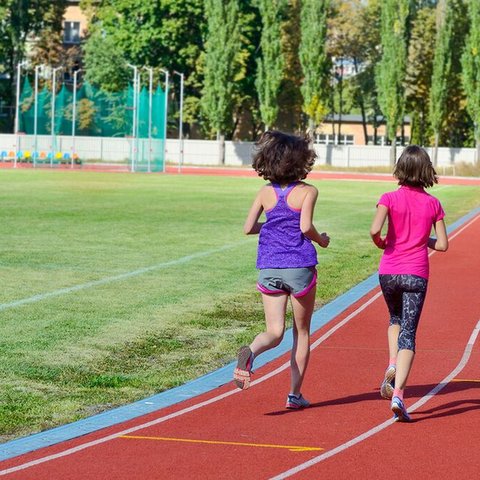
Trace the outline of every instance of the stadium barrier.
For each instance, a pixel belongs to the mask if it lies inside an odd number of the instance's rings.
[[[344,145],[338,146],[314,144],[318,155],[316,165],[328,165],[334,167],[389,167],[390,146],[364,146]],[[94,162],[128,164],[131,150],[131,139],[127,137],[95,137],[77,136],[75,140],[75,160],[85,163]],[[220,165],[218,141],[212,140],[204,140],[184,139],[183,144],[183,165],[216,166]],[[30,154],[30,158],[35,154],[33,148],[34,140],[32,135],[0,134],[0,162],[11,162],[19,152]],[[225,166],[237,167],[250,165],[254,142],[241,142],[225,141]],[[440,147],[438,151],[438,166],[447,168],[459,163],[473,164],[475,160],[475,148],[452,148]],[[55,156],[57,160],[63,159],[72,154],[72,136],[56,136]],[[166,162],[177,165],[181,160],[180,143],[178,139],[166,139]],[[37,135],[37,159],[47,157],[52,152],[51,137],[47,135]],[[139,139],[139,150],[148,150],[148,139]],[[397,156],[401,153],[403,147],[397,147]],[[432,148],[426,148],[430,155],[432,154]]]

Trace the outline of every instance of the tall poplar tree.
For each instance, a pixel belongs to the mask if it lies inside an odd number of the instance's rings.
[[[425,145],[428,141],[430,137],[431,131],[428,114],[429,110],[429,101],[432,73],[435,42],[436,25],[435,22],[435,9],[430,7],[419,9],[412,26],[411,39],[408,50],[408,61],[406,71],[406,83],[407,107],[411,117],[411,132],[410,143]]]
[[[406,38],[407,23],[409,12],[409,0],[384,0],[381,6],[381,38],[382,56],[376,72],[376,81],[378,93],[378,101],[387,124],[387,136],[391,143],[390,158],[391,166],[396,162],[396,137],[397,129],[402,125],[405,109],[405,92],[404,87],[407,51]]]
[[[219,142],[219,154],[220,164],[225,162],[225,133],[231,126],[233,122],[233,96],[236,67],[235,57],[241,46],[239,26],[239,9],[238,0],[205,0],[205,12],[207,20],[207,30],[205,46],[205,72],[202,105],[209,129],[216,131]]]
[[[465,110],[465,94],[462,84],[462,71],[461,59],[465,44],[465,37],[469,27],[467,20],[468,16],[464,0],[440,0],[437,7],[437,35],[435,47],[435,55],[433,64],[432,85],[430,97],[430,118],[434,135],[434,144],[433,163],[437,164],[437,156],[438,146],[440,142],[446,145],[453,147],[462,145],[466,137],[465,127],[470,120]]]
[[[475,162],[480,164],[480,3],[476,1],[470,1],[468,4],[468,13],[470,28],[466,43],[466,47],[462,56],[462,63],[463,83],[467,99],[467,109],[474,122],[474,133],[476,145],[476,153]]]
[[[447,114],[447,100],[449,89],[449,81],[452,71],[452,48],[454,24],[454,15],[452,2],[449,0],[440,0],[437,6],[437,33],[432,76],[432,84],[430,94],[430,120],[434,135],[433,165],[437,165],[439,139],[442,126],[445,121]]]
[[[299,54],[303,75],[303,82],[301,88],[303,99],[303,111],[308,116],[309,130],[322,121],[328,111],[329,93],[330,89],[329,82],[331,61],[327,54],[326,40],[327,34],[327,20],[330,4],[330,0],[303,0],[301,11],[301,38]]]
[[[256,81],[255,83],[259,100],[260,115],[266,130],[274,124],[277,118],[279,109],[278,102],[278,96],[283,77],[285,61],[282,50],[281,23],[283,10],[285,6],[285,0],[256,0],[260,12],[262,23],[262,29],[260,46],[261,48],[261,55],[258,60],[258,67]]]

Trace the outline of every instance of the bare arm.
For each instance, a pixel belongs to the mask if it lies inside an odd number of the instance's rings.
[[[434,228],[436,233],[436,238],[429,238],[428,247],[434,250],[443,252],[447,251],[448,247],[448,239],[445,224],[443,219],[438,221],[434,224]]]
[[[314,187],[310,186],[309,190],[306,195],[302,205],[300,221],[300,227],[303,234],[311,240],[319,244],[322,248],[326,248],[329,244],[330,240],[329,236],[324,232],[320,234],[315,227],[313,223],[313,216],[315,204],[318,196],[318,190]]]
[[[262,190],[260,190],[255,199],[251,207],[244,225],[244,233],[248,235],[253,234],[258,234],[264,222],[258,222],[258,220],[263,211],[263,205],[261,200],[261,196]]]
[[[385,249],[386,245],[385,240],[381,235],[382,229],[388,214],[388,209],[385,205],[379,204],[374,218],[372,224],[370,231],[370,235],[375,245],[380,249]]]

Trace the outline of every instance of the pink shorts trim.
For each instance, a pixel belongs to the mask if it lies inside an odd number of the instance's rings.
[[[257,291],[258,289],[261,293],[268,294],[276,294],[281,293],[287,295],[289,294],[283,290],[270,290],[266,288],[258,283],[257,284]]]
[[[317,271],[315,270],[314,276],[312,280],[308,286],[305,289],[298,293],[293,295],[296,298],[304,296],[310,292],[316,285],[317,279]]]

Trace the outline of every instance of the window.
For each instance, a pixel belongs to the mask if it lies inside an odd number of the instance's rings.
[[[329,144],[338,145],[354,145],[354,135],[339,135],[317,134],[315,138],[315,143],[329,145]]]
[[[76,44],[80,43],[80,22],[66,21],[64,24],[64,43],[71,44]]]
[[[332,143],[333,139],[329,140],[329,135],[323,134],[317,134],[315,138],[315,142],[319,144],[327,144]]]
[[[354,136],[352,135],[340,135],[338,139],[338,144],[343,145],[353,145],[354,143]]]
[[[381,135],[377,135],[375,145],[379,145],[384,146],[389,144],[387,139],[385,136]],[[367,144],[369,145],[373,145],[374,143],[374,136],[368,136],[367,139]]]

